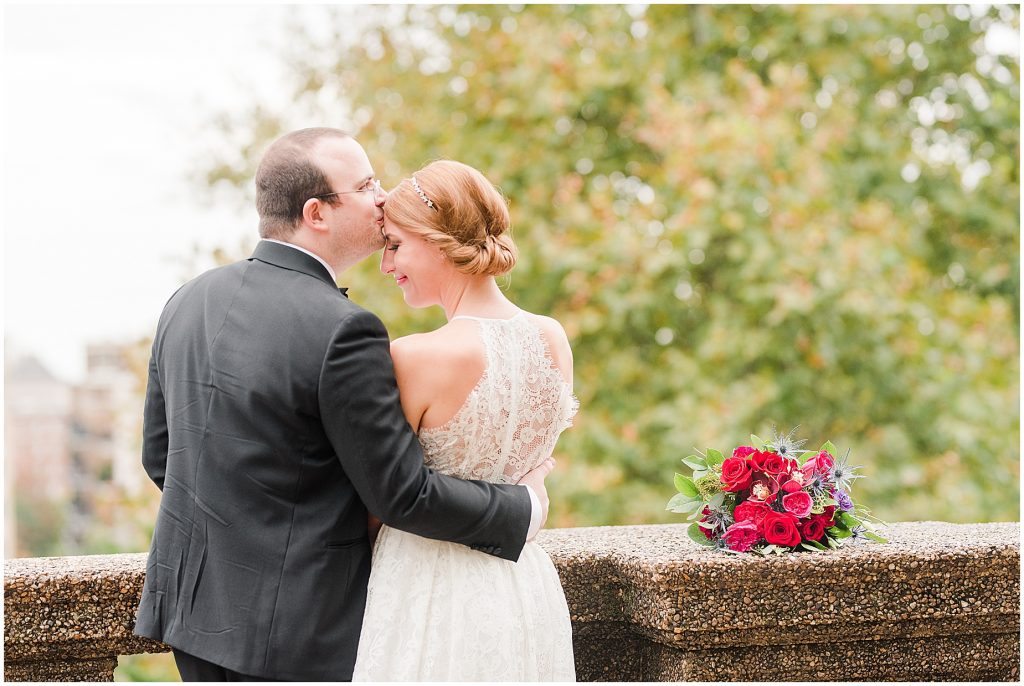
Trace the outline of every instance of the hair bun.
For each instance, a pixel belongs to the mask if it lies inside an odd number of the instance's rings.
[[[479,248],[480,256],[480,269],[477,273],[495,276],[507,273],[513,269],[517,259],[517,250],[514,244],[507,236],[488,233]]]

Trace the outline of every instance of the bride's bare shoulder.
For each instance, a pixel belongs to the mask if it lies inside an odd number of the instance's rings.
[[[478,367],[482,368],[485,358],[481,343],[475,332],[473,323],[459,320],[451,322],[436,330],[411,335],[396,339],[391,344],[391,351],[397,372],[404,371],[417,377],[448,377],[454,371],[468,371]]]

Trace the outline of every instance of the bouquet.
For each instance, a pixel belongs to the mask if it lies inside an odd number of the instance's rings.
[[[689,514],[688,535],[699,544],[730,552],[754,552],[762,555],[777,554],[800,550],[821,551],[839,547],[849,539],[866,539],[880,543],[888,542],[878,532],[877,526],[885,523],[871,517],[868,509],[854,503],[849,494],[853,481],[862,477],[854,472],[860,467],[847,466],[848,453],[841,459],[835,458],[839,451],[828,441],[816,452],[799,449],[805,441],[792,441],[793,432],[783,437],[773,431],[773,441],[764,441],[752,434],[751,445],[737,447],[728,459],[718,451],[709,448],[705,454],[691,455],[681,461],[693,470],[691,477],[675,474],[677,494],[668,503],[666,510]]]

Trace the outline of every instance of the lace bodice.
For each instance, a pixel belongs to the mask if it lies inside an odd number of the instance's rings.
[[[457,413],[441,427],[421,428],[419,435],[427,465],[439,472],[467,479],[475,479],[498,483],[515,483],[549,456],[560,433],[570,425],[578,405],[570,387],[553,362],[543,335],[528,313],[522,312],[507,320],[457,317],[477,322],[486,353],[486,370]]]

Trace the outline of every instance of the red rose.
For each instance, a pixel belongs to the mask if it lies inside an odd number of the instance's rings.
[[[782,501],[784,509],[788,512],[799,518],[803,518],[809,515],[814,502],[809,495],[803,491],[798,491],[783,496]]]
[[[722,536],[722,540],[726,542],[731,550],[742,552],[748,551],[760,540],[761,536],[756,525],[751,522],[737,522],[730,526]]]
[[[797,517],[787,512],[779,512],[771,511],[765,517],[762,523],[763,535],[768,544],[796,547],[801,541]]]
[[[752,455],[751,459],[758,470],[770,475],[776,476],[786,471],[786,460],[782,456],[770,451],[760,451]]]
[[[734,507],[733,515],[736,522],[751,522],[760,528],[764,518],[771,510],[765,503],[755,500],[747,500]]]
[[[723,461],[722,470],[721,481],[723,485],[723,490],[729,492],[735,492],[743,490],[747,488],[751,485],[752,475],[750,468],[745,459],[741,458],[732,457]]]
[[[823,528],[827,529],[835,525],[835,521],[832,514],[835,508],[830,506],[826,510],[824,513],[812,515],[811,519],[818,519],[822,524]]]
[[[820,516],[816,515],[804,522],[800,527],[803,538],[810,541],[818,541],[824,536],[826,527]]]
[[[802,489],[802,484],[796,480],[791,479],[782,484],[781,489],[787,493],[793,493]]]
[[[733,452],[732,457],[737,458],[745,458],[754,453],[757,452],[753,447],[747,446],[741,446],[736,448]]]

